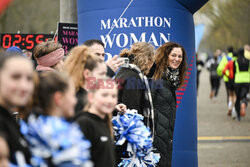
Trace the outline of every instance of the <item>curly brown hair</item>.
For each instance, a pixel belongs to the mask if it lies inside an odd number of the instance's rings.
[[[137,65],[144,74],[148,74],[150,68],[148,65],[150,61],[152,62],[154,58],[153,59],[154,53],[154,46],[148,43],[144,42],[137,42],[132,45],[130,50],[126,49],[123,49],[120,54],[120,57],[127,57],[130,59],[130,63],[133,64]]]
[[[184,48],[184,47],[177,43],[173,42],[167,42],[161,46],[156,50],[155,61],[156,65],[156,69],[154,74],[153,77],[154,80],[161,79],[165,70],[168,65],[168,61],[169,55],[173,49],[174,48],[181,48],[183,54],[183,58],[181,63],[179,67],[178,67],[180,71],[180,88],[184,82],[186,69],[187,69],[187,62],[186,52]]]
[[[70,51],[64,63],[64,70],[68,72],[72,79],[74,83],[76,90],[77,91],[78,91],[80,87],[84,84],[86,80],[84,77],[84,70],[87,69],[91,71],[95,68],[97,67],[98,63],[104,63],[104,61],[97,56],[93,55],[90,54],[87,46],[81,45],[82,46],[77,46],[70,50]]]

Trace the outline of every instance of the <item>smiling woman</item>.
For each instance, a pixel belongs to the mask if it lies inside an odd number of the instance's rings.
[[[173,136],[175,123],[176,113],[176,97],[175,93],[176,89],[180,87],[184,83],[185,72],[187,67],[186,58],[186,53],[183,47],[176,43],[172,42],[168,42],[159,47],[156,52],[155,59],[156,69],[153,77],[156,82],[160,80],[162,81],[162,89],[152,89],[152,96],[155,114],[155,125],[156,129],[155,131],[154,146],[160,154],[161,156],[160,162],[156,165],[159,166],[170,167],[172,158]]]
[[[19,126],[13,116],[13,109],[17,107],[22,107],[26,105],[31,97],[33,90],[34,86],[33,77],[33,67],[31,62],[27,59],[21,56],[11,55],[0,56],[0,132],[6,136],[6,140],[10,149],[10,162],[18,166],[21,166],[25,164],[30,162],[31,155],[28,148],[25,140],[22,136],[19,130]]]

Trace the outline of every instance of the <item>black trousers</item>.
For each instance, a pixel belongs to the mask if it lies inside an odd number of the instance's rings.
[[[210,80],[211,90],[215,92],[214,96],[216,97],[217,96],[220,85],[220,77],[215,76],[214,78],[214,76],[210,76]]]
[[[247,107],[248,102],[247,99],[247,93],[249,92],[249,88],[250,84],[248,83],[235,83],[235,89],[237,100],[236,98],[235,108],[237,112],[238,117],[240,117],[240,107],[241,103],[245,103]]]

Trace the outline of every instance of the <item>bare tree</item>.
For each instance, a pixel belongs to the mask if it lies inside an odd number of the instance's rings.
[[[60,6],[59,4],[59,0],[23,0],[21,1],[14,1],[10,4],[9,8],[2,13],[0,17],[0,32],[3,33],[17,33],[15,32],[19,31],[22,33],[50,33],[51,31],[55,31],[57,27],[57,23],[59,22],[59,14],[60,14],[59,10]]]

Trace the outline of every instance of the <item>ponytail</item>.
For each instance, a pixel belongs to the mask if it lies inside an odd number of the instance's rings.
[[[77,46],[70,50],[69,54],[65,61],[64,66],[65,71],[70,75],[73,80],[76,90],[77,91],[78,91],[80,87],[84,84],[86,79],[85,79],[83,74],[85,69],[87,69],[91,71],[97,66],[97,63],[105,63],[100,58],[94,55],[89,54],[88,49],[88,47],[83,45],[84,46]]]

